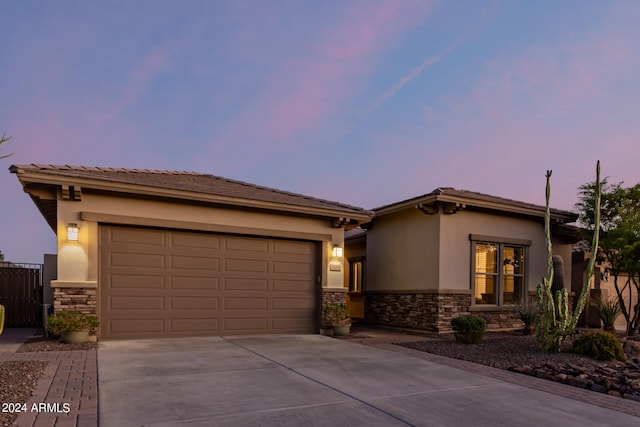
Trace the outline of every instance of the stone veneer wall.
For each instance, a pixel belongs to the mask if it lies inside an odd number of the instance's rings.
[[[370,323],[397,327],[419,329],[439,333],[452,332],[450,322],[452,318],[462,315],[474,315],[484,318],[487,323],[487,329],[519,329],[523,327],[522,321],[517,318],[510,307],[505,307],[493,310],[483,306],[471,306],[471,294],[467,293],[407,292],[386,293],[382,292],[367,292],[365,296],[365,319]],[[535,303],[535,293],[530,293],[529,298],[529,303]]]
[[[325,304],[332,303],[346,303],[346,297],[348,290],[347,288],[323,288],[321,298],[321,307],[324,307]],[[321,328],[326,328],[330,327],[328,323],[323,316],[321,319]]]
[[[74,310],[93,315],[97,314],[97,288],[79,288],[75,287],[69,288],[56,287],[54,290],[54,312]]]
[[[407,292],[399,293],[367,292],[365,296],[365,319],[371,323],[399,327],[420,329],[438,333],[451,331],[450,320],[461,315],[468,315],[471,301],[471,293],[465,293]]]

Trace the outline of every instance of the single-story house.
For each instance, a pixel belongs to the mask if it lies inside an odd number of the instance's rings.
[[[73,309],[98,315],[101,323],[98,333],[99,339],[117,339],[206,335],[281,333],[317,333],[320,326],[321,305],[328,301],[345,301],[345,294],[342,251],[345,226],[353,227],[371,220],[372,213],[361,208],[204,174],[185,172],[26,164],[9,167],[57,236],[57,280],[52,281],[55,310]]]
[[[347,232],[345,246],[345,286],[349,287],[348,300],[353,317],[388,326],[443,332],[450,331],[450,320],[460,315],[472,314],[485,317],[488,328],[515,328],[522,325],[513,315],[513,305],[533,299],[536,287],[546,272],[546,247],[544,229],[545,207],[474,192],[445,188],[439,188],[430,193],[374,209],[373,221]],[[564,259],[564,286],[571,291],[571,273],[572,244],[579,240],[574,228],[565,224],[577,221],[577,215],[567,211],[551,209],[553,252]]]

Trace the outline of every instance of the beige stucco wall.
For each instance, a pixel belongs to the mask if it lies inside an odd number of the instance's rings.
[[[546,250],[543,219],[535,220],[464,210],[451,214],[427,215],[416,209],[407,210],[377,218],[367,237],[367,290],[380,291],[421,290],[469,291],[471,287],[471,249],[470,234],[531,241],[527,255],[526,278],[529,291],[533,292],[546,272]],[[570,290],[571,278],[571,245],[557,241],[554,245],[554,253],[562,255],[565,262],[565,286]]]
[[[439,262],[439,215],[427,215],[416,209],[410,209],[377,218],[372,229],[367,232],[367,268],[366,275],[367,291],[394,291],[438,289]]]
[[[342,288],[344,284],[343,277],[344,259],[331,257],[333,244],[344,246],[344,230],[340,228],[332,228],[328,218],[316,218],[237,210],[226,208],[187,204],[90,194],[84,193],[81,201],[71,201],[58,199],[58,276],[57,287],[75,283],[80,286],[85,282],[95,282],[99,276],[98,271],[98,220],[82,220],[86,217],[96,218],[112,215],[115,222],[132,220],[134,224],[168,226],[187,229],[242,233],[249,234],[253,232],[276,237],[297,238],[322,242],[322,286],[330,288]],[[68,223],[76,223],[80,226],[78,242],[68,242],[66,228]],[[330,271],[330,265],[340,265],[340,271]]]

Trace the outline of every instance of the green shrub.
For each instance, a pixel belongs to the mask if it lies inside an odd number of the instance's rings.
[[[86,331],[95,331],[99,325],[99,319],[95,316],[86,314],[76,311],[61,311],[52,316],[47,319],[47,330],[55,335],[60,335],[67,332],[88,330]]]
[[[530,335],[535,329],[535,325],[538,319],[539,315],[539,310],[536,304],[524,303],[526,304],[519,304],[514,306],[514,315],[524,323],[524,327],[523,332],[524,335]]]
[[[462,316],[451,319],[451,325],[454,331],[454,335],[457,342],[469,344],[477,344],[481,342],[486,326],[486,322],[483,318],[475,316]]]
[[[615,321],[622,313],[620,305],[617,298],[602,301],[601,299],[597,299],[592,302],[591,305],[596,311],[603,323],[603,329],[606,331],[615,332]]]
[[[597,331],[587,333],[579,336],[574,342],[572,348],[573,352],[587,356],[597,360],[611,360],[615,359],[623,361],[626,359],[621,342],[612,332]]]
[[[323,306],[323,319],[327,322],[332,326],[345,326],[350,325],[350,314],[346,304],[344,303],[328,303]]]

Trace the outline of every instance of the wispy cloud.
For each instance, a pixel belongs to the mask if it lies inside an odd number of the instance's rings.
[[[328,25],[318,40],[310,43],[305,54],[292,57],[284,57],[274,73],[264,92],[257,95],[257,101],[229,125],[227,139],[242,137],[258,137],[262,140],[267,140],[283,142],[300,132],[318,128],[341,107],[343,102],[363,87],[361,80],[371,72],[376,55],[389,47],[405,31],[416,23],[421,21],[430,9],[419,4],[414,7],[404,7],[395,2],[358,3],[346,9],[333,25]]]
[[[420,65],[411,69],[407,74],[403,76],[397,81],[373,103],[365,113],[366,116],[379,108],[379,107],[392,98],[408,84],[415,79],[422,75],[425,71],[439,62],[455,49],[457,47],[457,43],[446,48],[436,56],[430,56],[424,59]]]

